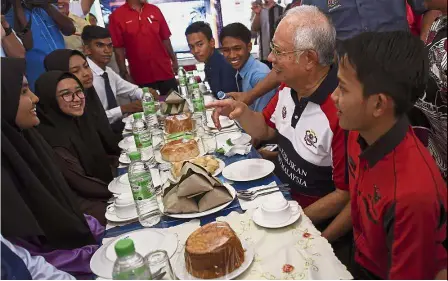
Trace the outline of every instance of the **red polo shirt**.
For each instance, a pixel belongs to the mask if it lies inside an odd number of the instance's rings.
[[[416,137],[406,118],[401,118],[393,128],[369,147],[356,131],[350,133],[348,143],[348,157],[350,180],[351,204],[351,213],[353,224],[353,234],[356,248],[355,261],[369,272],[382,279],[433,279],[438,271],[446,267],[447,253],[442,243],[446,237],[446,214],[447,188],[433,159],[428,151]]]
[[[126,3],[111,13],[109,20],[109,28],[114,47],[119,48],[124,48],[126,52],[126,56],[129,62],[130,73],[135,82],[140,85],[167,80],[174,78],[170,56],[163,43],[163,41],[170,38],[171,33],[164,17],[159,8],[154,5],[145,3],[140,12],[133,9]]]

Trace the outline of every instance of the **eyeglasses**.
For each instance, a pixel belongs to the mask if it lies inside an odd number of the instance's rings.
[[[84,99],[85,97],[85,95],[82,89],[78,89],[74,92],[72,92],[68,91],[58,96],[58,97],[62,97],[63,100],[67,102],[72,102],[74,100],[75,96],[75,95],[80,99]]]
[[[287,51],[281,52],[278,50],[277,49],[273,42],[270,42],[270,48],[272,53],[277,57],[282,56],[288,54],[300,52],[304,52],[306,50],[299,50]]]

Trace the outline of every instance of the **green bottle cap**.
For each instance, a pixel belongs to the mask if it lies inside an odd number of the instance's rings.
[[[141,112],[137,112],[139,113],[134,113],[133,115],[134,119],[142,119],[143,117],[143,113]]]
[[[133,161],[141,160],[141,153],[137,151],[133,151],[128,154],[130,160]]]
[[[128,256],[134,254],[135,252],[135,248],[134,244],[132,240],[128,238],[120,240],[116,243],[114,248],[117,256],[121,258],[122,257]]]
[[[142,89],[144,93],[148,93],[149,92],[149,88],[147,87],[143,87]]]
[[[192,87],[194,88],[192,89],[199,89],[199,85],[196,83],[194,83]]]

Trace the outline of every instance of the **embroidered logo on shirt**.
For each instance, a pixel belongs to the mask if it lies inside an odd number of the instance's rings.
[[[307,130],[305,134],[305,135],[304,139],[307,145],[310,146],[316,147],[315,145],[317,142],[317,137],[314,131],[312,130]]]
[[[378,189],[377,185],[374,185],[374,188],[373,201],[375,204],[381,199],[381,195],[379,191],[379,187]]]
[[[151,17],[149,18],[154,19],[154,16],[152,15],[149,16]]]
[[[287,114],[287,111],[286,106],[283,106],[282,111],[282,118],[285,119]]]

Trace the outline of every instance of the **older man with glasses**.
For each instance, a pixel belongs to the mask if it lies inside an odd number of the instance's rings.
[[[263,140],[277,139],[279,150],[275,174],[284,182],[290,184],[292,197],[304,208],[305,213],[320,230],[327,229],[337,232],[342,225],[333,225],[333,220],[349,201],[349,196],[346,172],[346,154],[345,131],[338,126],[337,110],[330,96],[338,85],[337,66],[333,64],[336,38],[335,28],[324,14],[316,6],[301,6],[290,9],[279,24],[272,41],[272,50],[268,58],[282,83],[279,91],[262,112],[253,112],[245,103],[231,99],[214,102],[206,106],[214,109],[213,120],[219,129],[219,115],[224,115],[237,120],[252,137]],[[334,234],[323,232],[330,237]]]

